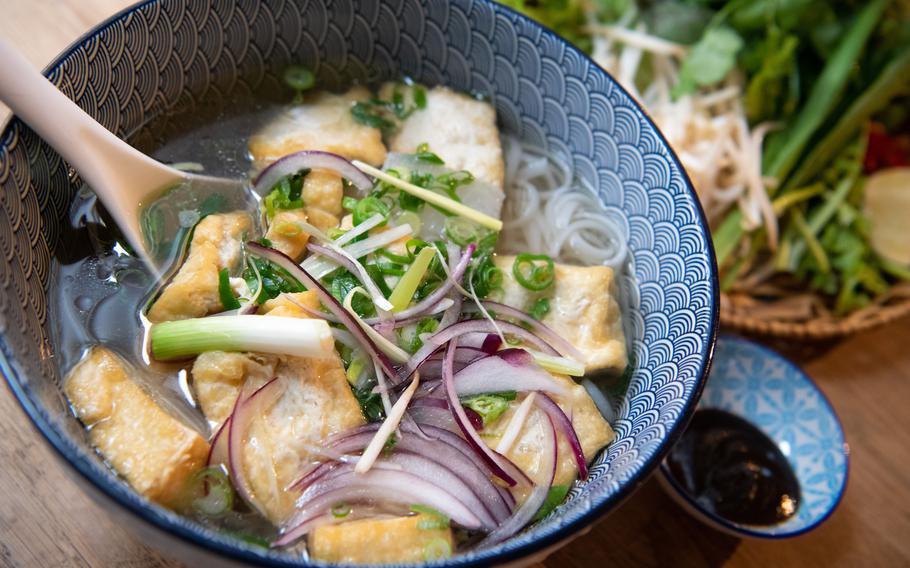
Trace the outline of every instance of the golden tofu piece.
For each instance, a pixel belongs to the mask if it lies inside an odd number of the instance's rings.
[[[343,186],[341,178],[337,175],[331,172],[320,170],[313,170],[305,177],[301,196],[306,208],[315,208],[338,217],[342,212]]]
[[[331,228],[335,228],[339,226],[340,222],[339,218],[335,215],[328,213],[321,209],[308,207],[304,209],[307,213],[309,219],[309,223],[318,229],[324,232]]]
[[[96,347],[70,372],[65,383],[65,391],[78,417],[87,427],[90,442],[112,467],[129,482],[136,491],[151,500],[170,507],[178,505],[190,478],[206,464],[209,446],[202,436],[166,412],[136,383],[129,376],[131,370],[121,359],[104,348]]]
[[[496,256],[494,262],[502,271],[504,277],[502,303],[528,312],[539,297],[549,298],[551,308],[542,321],[579,350],[584,355],[587,372],[598,370],[623,371],[628,363],[626,345],[619,306],[616,300],[616,289],[615,274],[612,268],[601,266],[585,267],[555,264],[555,283],[543,292],[533,292],[521,286],[515,279],[512,271],[515,256]]]
[[[307,291],[295,293],[283,293],[273,299],[266,301],[261,307],[260,313],[267,315],[288,317],[309,318],[314,317],[299,306],[303,305],[314,311],[321,311],[320,301],[315,291]]]
[[[430,518],[426,515],[421,514],[404,517],[356,520],[340,524],[317,527],[308,536],[308,549],[312,558],[326,562],[341,563],[383,564],[398,563],[417,563],[447,557],[454,548],[452,528],[420,528],[418,524]]]
[[[209,352],[199,355],[193,366],[193,387],[200,407],[208,420],[219,426],[230,414],[242,385],[248,383],[249,392],[276,377],[285,383],[284,392],[274,405],[252,422],[244,448],[243,463],[252,492],[263,510],[273,523],[279,524],[293,512],[295,495],[283,489],[299,478],[305,465],[311,461],[310,449],[329,435],[363,424],[364,420],[360,407],[350,388],[343,365],[337,353],[321,358],[281,357],[261,354]],[[298,302],[316,309],[320,306],[314,291],[293,294],[283,294],[263,305],[264,314],[269,315],[305,318],[309,316],[289,299],[290,295]]]
[[[297,222],[307,222],[308,218],[304,209],[290,209],[277,211],[269,222],[268,228],[265,237],[272,243],[272,247],[295,260],[299,260],[303,255],[309,238],[308,234]]]
[[[236,213],[210,215],[201,220],[194,229],[188,256],[174,277],[153,304],[147,315],[153,323],[199,317],[224,310],[218,293],[219,271],[223,268],[232,269],[239,262],[241,241],[251,232],[252,224],[247,213]]]
[[[603,417],[584,387],[561,375],[553,375],[569,392],[563,396],[551,396],[571,419],[586,459],[590,462],[598,451],[614,440],[615,434],[609,424]],[[541,409],[534,408],[528,416],[521,433],[506,455],[535,482],[546,483],[549,473],[540,469],[543,458],[541,451],[551,424]],[[564,437],[557,430],[558,446],[558,460],[554,484],[563,485],[571,484],[576,478],[578,473],[572,449]],[[484,426],[483,439],[491,449],[496,447],[524,396],[510,403],[510,408],[492,424]]]
[[[391,152],[414,153],[419,145],[424,143],[445,162],[446,167],[453,170],[467,170],[477,178],[502,189],[504,185],[504,164],[495,110],[491,104],[454,91],[446,87],[435,87],[426,92],[426,108],[414,112],[402,122],[400,129],[389,139],[389,148]],[[388,99],[396,85],[387,83],[380,92],[381,98]]]
[[[370,98],[370,92],[362,87],[355,87],[340,95],[322,92],[308,98],[304,104],[296,105],[280,114],[249,140],[249,149],[257,167],[261,169],[283,156],[303,150],[319,150],[339,154],[348,159],[356,159],[378,166],[385,160],[386,149],[383,144],[380,130],[355,122],[350,110],[356,102]]]

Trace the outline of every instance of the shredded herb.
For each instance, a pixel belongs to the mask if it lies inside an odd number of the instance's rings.
[[[248,265],[241,275],[255,294],[257,304],[261,304],[268,300],[276,297],[282,293],[302,292],[306,289],[294,278],[284,270],[261,258],[253,257],[248,262],[254,264],[262,279],[262,290],[256,290],[257,280],[254,270]]]
[[[551,513],[557,507],[564,502],[570,488],[568,485],[553,485],[549,490],[546,499],[531,521],[534,522],[541,520]]]
[[[549,256],[545,255],[519,254],[514,260],[512,270],[513,275],[517,282],[523,287],[529,290],[536,291],[540,291],[545,289],[552,285],[555,279],[555,268],[554,261]]]
[[[230,278],[228,268],[224,268],[219,271],[219,284],[218,288],[219,296],[221,302],[224,310],[232,310],[240,308],[240,304],[236,297],[230,284]]]
[[[385,225],[390,212],[390,207],[379,198],[371,195],[359,200],[352,210],[353,224],[356,226],[377,214],[381,215],[384,219],[379,226]]]
[[[301,197],[304,179],[310,170],[304,170],[295,174],[283,178],[277,182],[263,200],[266,212],[267,218],[271,219],[275,214],[279,210],[295,209],[303,207],[304,203]]]
[[[354,394],[357,399],[364,417],[369,422],[379,422],[385,417],[384,409],[380,395],[377,393],[372,392],[372,386],[367,386],[360,389],[354,389]]]
[[[509,409],[510,402],[515,400],[517,395],[516,391],[507,391],[505,392],[493,393],[477,395],[461,399],[461,404],[477,413],[482,419],[485,426],[495,421],[504,413]]]

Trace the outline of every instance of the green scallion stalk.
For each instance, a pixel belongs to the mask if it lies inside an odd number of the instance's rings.
[[[400,312],[408,307],[430,264],[436,253],[436,249],[432,247],[426,247],[420,250],[410,267],[400,279],[389,297],[393,312]]]
[[[187,358],[209,351],[227,351],[231,352],[248,351],[305,357],[326,357],[334,352],[334,340],[328,324],[323,320],[251,315],[216,316],[159,323],[152,326],[150,334],[152,356],[158,360],[169,360]]]
[[[585,372],[585,364],[581,362],[569,358],[545,354],[531,349],[526,349],[532,356],[536,364],[546,371],[553,373],[579,377],[584,376]]]

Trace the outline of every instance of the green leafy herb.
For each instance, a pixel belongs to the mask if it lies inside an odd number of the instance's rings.
[[[220,300],[225,311],[226,310],[232,310],[240,308],[240,304],[236,297],[230,284],[230,276],[227,268],[224,268],[219,271],[219,282],[218,291]]]
[[[300,292],[305,289],[297,280],[284,270],[263,259],[257,257],[249,260],[259,272],[262,280],[262,290],[255,290],[258,284],[255,272],[249,263],[242,276],[252,291],[256,292],[256,301],[259,305],[285,292],[289,293]]]
[[[428,144],[425,143],[418,145],[415,154],[416,158],[420,161],[437,165],[444,165],[444,161],[436,154],[429,150]]]
[[[394,449],[398,442],[398,438],[394,433],[389,436],[383,448],[383,452],[387,454],[391,453]]]
[[[517,255],[513,263],[512,273],[517,282],[523,287],[529,290],[536,291],[541,291],[552,285],[555,279],[555,268],[554,261],[548,255],[534,255],[525,253]]]
[[[549,490],[546,499],[538,511],[533,518],[532,522],[540,521],[552,512],[557,507],[564,502],[570,488],[568,485],[553,485]]]
[[[310,170],[304,170],[293,175],[283,178],[277,182],[263,200],[267,216],[270,220],[275,214],[279,210],[295,209],[303,207],[304,203],[301,197],[304,179]]]
[[[398,126],[399,122],[409,117],[415,111],[426,107],[426,93],[424,88],[418,85],[409,86],[402,90],[403,85],[399,85],[393,90],[390,101],[376,97],[365,101],[361,101],[354,104],[351,109],[352,117],[359,123],[388,132],[393,130]]]
[[[483,420],[485,426],[495,421],[504,413],[508,410],[510,402],[516,399],[517,394],[513,391],[502,392],[477,395],[461,399],[462,405],[476,412]]]
[[[369,422],[379,422],[385,417],[384,408],[379,393],[372,392],[372,386],[365,386],[359,389],[354,389],[354,394],[357,399],[364,417]]]
[[[732,28],[720,26],[708,29],[699,41],[694,45],[681,66],[679,80],[673,91],[674,96],[680,96],[693,92],[699,87],[705,87],[713,85],[723,80],[736,64],[737,55],[743,46],[743,40]]]

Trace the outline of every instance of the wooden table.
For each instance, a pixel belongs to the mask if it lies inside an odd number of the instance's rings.
[[[713,531],[691,519],[666,497],[653,479],[587,534],[546,560],[547,567],[638,566],[858,566],[910,566],[910,460],[910,319],[843,342],[816,360],[804,362],[809,373],[816,378],[840,414],[852,449],[849,488],[840,509],[825,525],[808,535],[782,542],[741,541]],[[0,386],[0,567],[98,566],[179,567],[142,543],[108,517],[76,487],[52,456],[6,388]],[[15,43],[38,66],[42,66],[88,28],[130,3],[124,0],[0,0],[0,37]]]

